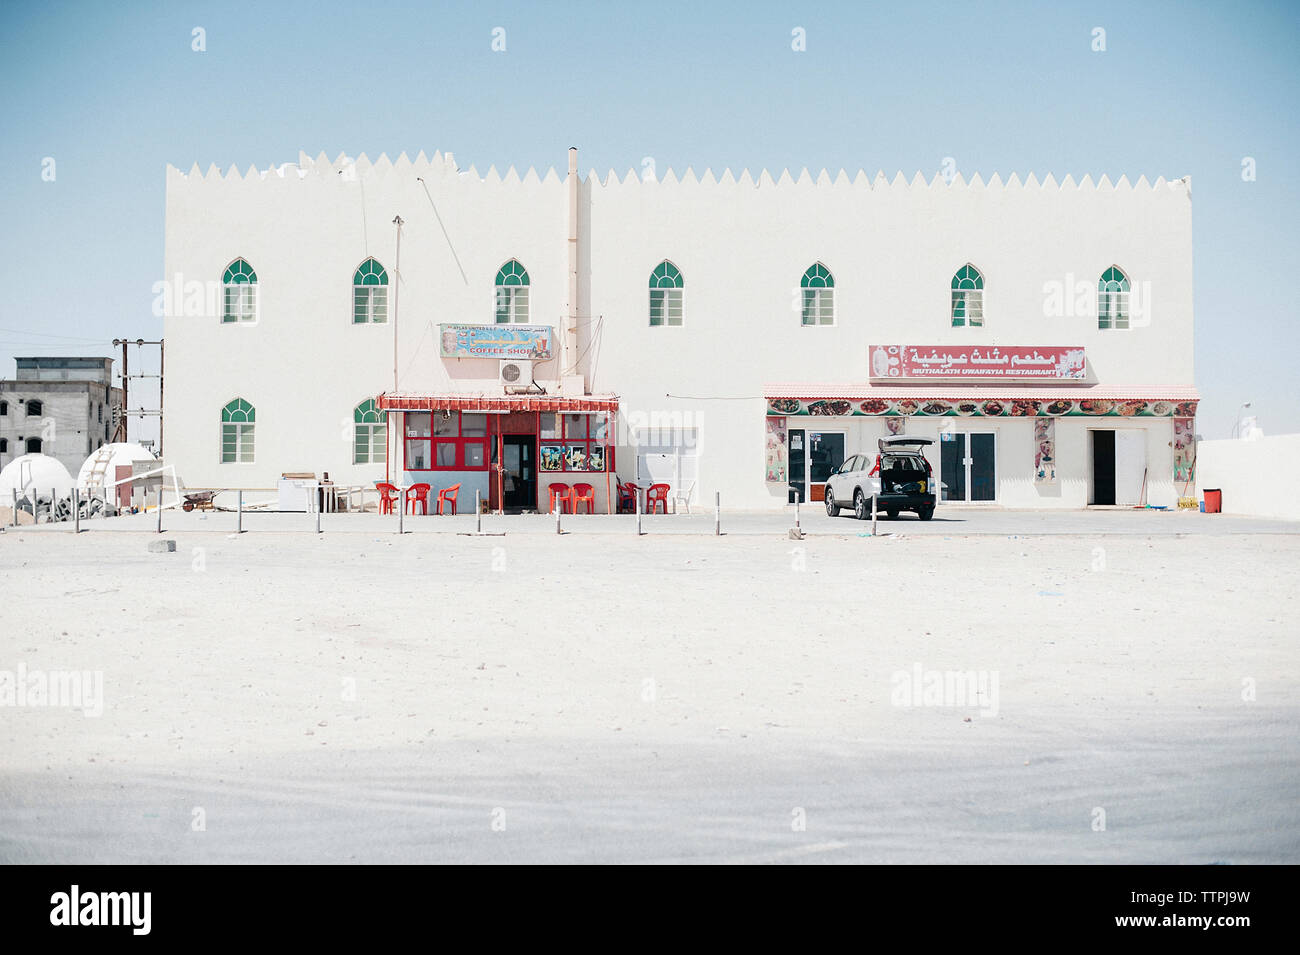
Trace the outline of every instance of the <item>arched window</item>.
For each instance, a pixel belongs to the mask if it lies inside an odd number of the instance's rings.
[[[803,326],[830,325],[834,324],[834,277],[822,263],[815,263],[804,272],[801,281],[802,313],[802,322]]]
[[[516,323],[527,323],[529,319],[529,277],[525,268],[515,259],[511,259],[500,268],[495,278],[495,320],[497,324]]]
[[[223,407],[221,415],[221,430],[222,436],[221,459],[222,463],[251,463],[254,459],[254,444],[255,410],[253,406],[241,398],[236,398]]]
[[[354,272],[353,287],[353,324],[376,323],[387,323],[387,306],[388,276],[386,270],[373,258],[369,258]]]
[[[8,401],[0,401],[0,416],[7,416],[9,412],[8,411]]]
[[[249,323],[257,321],[257,276],[250,264],[242,258],[237,258],[226,269],[223,275],[223,304],[222,323]]]
[[[374,399],[367,399],[356,406],[354,410],[354,464],[382,463],[386,458],[387,431],[385,414],[378,409]]]
[[[681,326],[683,322],[684,279],[679,270],[671,262],[664,260],[653,271],[649,280],[649,293],[650,303],[649,314],[650,326]]]
[[[968,263],[956,272],[951,283],[951,323],[953,327],[969,326],[973,327],[984,326],[983,296],[984,282],[983,276],[977,268]]]
[[[0,454],[7,453],[8,451],[8,440],[0,437]]]
[[[1112,266],[1103,273],[1099,281],[1098,308],[1098,329],[1128,329],[1130,322],[1129,304],[1130,292],[1130,280],[1117,266]]]
[[[40,417],[43,413],[43,402],[33,399],[27,402],[26,407],[26,413],[28,417]]]
[[[42,453],[42,440],[39,438],[28,438],[26,441],[26,453]]]

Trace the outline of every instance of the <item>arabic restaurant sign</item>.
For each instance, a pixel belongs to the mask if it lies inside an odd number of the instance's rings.
[[[555,330],[549,326],[503,324],[481,325],[459,324],[441,324],[441,357],[446,358],[534,359],[551,358]]]
[[[1031,346],[1027,347],[875,345],[869,347],[870,377],[874,379],[1002,379],[1081,380],[1085,377],[1084,348],[1071,346]]]

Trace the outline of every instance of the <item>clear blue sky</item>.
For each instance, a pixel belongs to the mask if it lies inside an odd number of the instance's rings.
[[[1197,429],[1207,437],[1226,437],[1240,402],[1253,399],[1261,427],[1270,433],[1300,431],[1293,268],[1300,259],[1296,220],[1300,187],[1300,3],[709,3],[228,3],[8,3],[1,37],[0,238],[5,294],[0,303],[0,376],[12,375],[14,354],[107,354],[113,336],[159,337],[150,288],[163,272],[164,165],[264,166],[309,154],[453,151],[462,166],[562,167],[569,144],[582,147],[582,169],[625,171],[653,155],[659,168],[878,169],[933,175],[950,155],[964,175],[1021,174],[1193,177],[1197,383],[1205,396]],[[792,28],[806,29],[807,52],[791,51]],[[506,28],[506,53],[490,50],[494,27]],[[191,51],[191,30],[205,28],[207,52]],[[1093,27],[1106,29],[1106,53],[1091,51]],[[42,182],[42,158],[55,158],[57,179]],[[1256,182],[1241,179],[1246,155],[1257,161]]]

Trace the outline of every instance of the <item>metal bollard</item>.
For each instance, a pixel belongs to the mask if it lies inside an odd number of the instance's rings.
[[[71,497],[74,525],[74,534],[79,533],[79,497],[77,489],[74,487],[71,492]]]
[[[323,491],[322,487],[319,483],[316,487],[317,493],[315,496],[315,506],[316,516],[315,520],[316,526],[316,533],[321,533],[321,514],[323,510]]]
[[[877,496],[873,494],[872,501],[872,537],[876,536],[877,530]]]
[[[634,493],[635,506],[636,512],[636,529],[638,537],[642,535],[642,515],[641,498],[638,493]]]
[[[479,489],[476,489],[475,494],[476,531],[477,534],[481,534],[481,504],[480,499],[481,493]]]
[[[556,522],[556,531],[557,535],[562,534],[561,522],[562,504],[558,499],[555,502],[554,507]]]
[[[237,513],[236,534],[242,534],[242,490],[237,491]]]
[[[55,522],[55,507],[57,499],[57,488],[52,488],[50,504],[48,516],[48,522],[52,523]]]
[[[715,536],[721,536],[720,521],[720,490],[715,493]]]
[[[404,534],[405,491],[405,489],[401,489],[401,491],[396,502],[399,514],[399,535]]]
[[[157,533],[162,534],[162,486],[161,479],[156,497]]]
[[[801,535],[800,514],[800,502],[801,496],[798,490],[796,488],[795,495],[795,513],[796,517],[795,528]]]
[[[15,486],[13,490],[12,505],[12,523],[14,527],[18,527],[18,490]]]

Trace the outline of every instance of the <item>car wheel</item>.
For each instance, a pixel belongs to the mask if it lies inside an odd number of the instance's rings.
[[[919,519],[923,521],[928,521],[933,517],[934,511],[934,505],[929,505],[921,508],[918,512]]]
[[[827,515],[832,518],[838,516],[841,508],[835,503],[832,492],[828,486],[825,493],[825,504]]]
[[[893,520],[897,519],[899,511],[895,509],[890,509],[886,511],[886,515],[888,519]]]
[[[854,502],[854,511],[856,519],[861,520],[866,520],[870,515],[870,507],[863,493],[860,490],[855,493]]]

